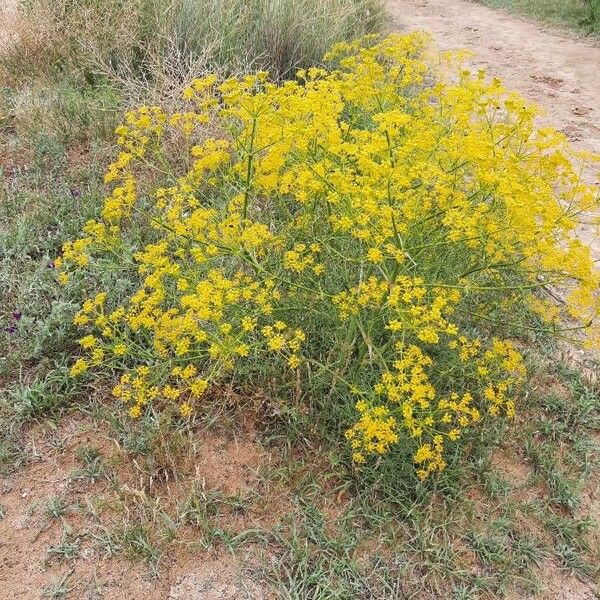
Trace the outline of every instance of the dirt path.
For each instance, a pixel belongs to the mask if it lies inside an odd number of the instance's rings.
[[[468,0],[387,0],[387,5],[397,27],[404,29],[422,29],[432,34],[435,42],[442,49],[468,48],[476,52],[471,64],[501,78],[509,87],[519,90],[525,96],[537,102],[547,111],[547,120],[561,130],[579,147],[600,153],[600,45],[524,20],[512,15],[485,7]]]

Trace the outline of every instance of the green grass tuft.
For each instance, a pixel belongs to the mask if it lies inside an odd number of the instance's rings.
[[[529,16],[547,23],[574,29],[584,33],[595,34],[600,34],[600,0],[475,0],[478,2],[494,8],[506,9]]]

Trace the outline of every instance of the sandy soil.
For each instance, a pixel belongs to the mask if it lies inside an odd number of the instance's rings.
[[[165,476],[166,464],[150,474],[125,455],[109,434],[85,419],[66,417],[55,430],[35,426],[26,436],[28,452],[32,459],[24,469],[0,479],[0,599],[38,600],[63,580],[68,600],[268,600],[272,596],[246,572],[251,564],[257,567],[251,546],[234,555],[223,547],[204,549],[200,544],[201,536],[196,528],[178,523],[178,542],[160,559],[160,577],[154,577],[148,564],[139,559],[114,556],[98,539],[107,530],[116,531],[132,519],[137,523],[142,513],[146,524],[153,522],[147,507],[162,506],[175,521],[192,486],[242,495],[257,487],[256,477],[259,467],[270,462],[251,430],[241,430],[238,437],[208,433],[200,435],[182,464],[175,465],[181,476]],[[290,508],[261,502],[247,512],[222,514],[218,525],[235,533],[254,527],[268,526]],[[100,478],[95,481],[78,477],[77,448],[97,447],[115,479]],[[78,546],[75,558],[62,557],[55,551],[64,539],[66,530]],[[60,497],[66,507],[58,519],[49,515],[47,505]]]

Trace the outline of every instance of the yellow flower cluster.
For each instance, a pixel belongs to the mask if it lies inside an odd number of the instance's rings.
[[[458,331],[457,326],[444,318],[452,314],[454,305],[460,300],[460,293],[457,289],[448,290],[440,288],[426,289],[423,278],[413,278],[397,275],[393,283],[373,276],[346,292],[342,292],[333,298],[333,302],[339,308],[341,320],[346,320],[351,316],[356,316],[361,309],[368,308],[378,311],[385,311],[389,320],[387,328],[392,331],[413,331],[421,342],[438,343],[440,333],[455,335]]]
[[[374,453],[383,454],[397,438],[399,429],[418,442],[413,461],[420,466],[417,472],[421,479],[436,471],[442,471],[446,465],[443,455],[446,441],[455,442],[461,437],[463,430],[479,422],[482,417],[481,410],[487,408],[489,415],[498,416],[503,412],[509,418],[515,415],[514,401],[508,395],[509,391],[522,382],[526,372],[522,358],[509,341],[494,339],[489,349],[483,352],[481,340],[449,336],[450,340],[445,345],[455,356],[445,356],[444,367],[463,363],[457,383],[464,387],[468,383],[470,392],[448,391],[448,380],[440,380],[446,394],[440,395],[428,374],[435,362],[420,347],[399,341],[395,345],[397,357],[393,364],[393,370],[384,372],[380,380],[373,388],[375,399],[371,404],[363,400],[356,404],[362,418],[346,433],[354,452],[354,459],[360,463],[365,462],[365,455]]]
[[[486,416],[513,416],[516,390],[525,375],[521,356],[505,338],[525,329],[558,330],[567,318],[570,331],[579,327],[585,344],[599,346],[600,275],[587,248],[575,239],[576,227],[598,204],[598,191],[582,182],[580,162],[599,158],[574,152],[560,133],[535,127],[536,109],[495,81],[463,69],[458,58],[431,52],[426,35],[410,34],[337,45],[326,58],[333,66],[299,72],[295,80],[272,84],[265,73],[219,81],[214,75],[196,81],[183,93],[189,109],[171,114],[159,107],[143,107],[130,113],[116,132],[121,151],[105,176],[111,190],[96,221],[89,221],[80,238],[66,245],[58,264],[62,284],[84,272],[88,286],[104,271],[128,277],[134,291],[124,298],[94,288],[74,321],[85,330],[80,343],[85,355],[72,366],[74,376],[98,365],[115,366],[123,372],[114,394],[136,418],[149,406],[175,405],[184,418],[197,410],[203,396],[224,379],[242,386],[265,372],[265,360],[276,364],[284,390],[310,394],[312,382],[330,375],[332,391],[342,383],[357,396],[358,421],[346,431],[356,462],[387,453],[394,445],[408,444],[421,478],[445,468],[445,449]],[[559,284],[571,290],[564,312],[555,306],[549,319],[547,289]]]
[[[377,406],[370,406],[366,401],[359,401],[355,406],[360,415],[358,422],[346,432],[346,437],[350,442],[354,451],[353,458],[357,463],[365,463],[365,454],[384,454],[389,450],[390,446],[398,441],[398,424],[387,407],[381,405]]]

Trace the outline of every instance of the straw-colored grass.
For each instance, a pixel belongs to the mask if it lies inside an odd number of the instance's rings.
[[[225,75],[262,69],[268,70],[276,79],[292,75],[296,69],[318,63],[328,47],[334,42],[352,39],[380,29],[383,20],[380,0],[196,0],[28,0],[17,28],[19,41],[2,60],[6,76],[19,79],[46,73],[78,70],[89,79],[104,77],[130,87],[178,88],[190,78],[209,71],[215,71]]]

